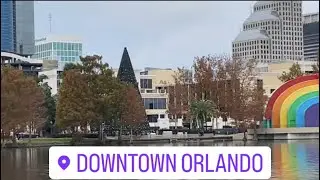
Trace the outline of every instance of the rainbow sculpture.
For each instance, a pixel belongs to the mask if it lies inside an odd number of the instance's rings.
[[[311,74],[313,75],[302,76],[287,82],[278,88],[269,99],[265,114],[265,118],[271,122],[271,127],[276,128],[299,127],[319,127],[319,74]]]

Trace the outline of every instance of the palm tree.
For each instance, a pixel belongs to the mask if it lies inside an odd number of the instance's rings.
[[[212,101],[208,100],[201,100],[197,101],[192,101],[190,109],[192,117],[195,118],[197,126],[197,128],[203,130],[204,126],[204,121],[205,123],[208,118],[212,118],[215,117],[218,113],[216,106]]]

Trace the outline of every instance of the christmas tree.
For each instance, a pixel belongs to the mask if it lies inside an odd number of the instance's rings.
[[[136,102],[131,102],[134,100],[128,100],[131,98],[127,98],[127,101],[132,101],[125,104],[129,105],[131,106],[127,108],[136,108],[129,110],[133,113],[131,116],[127,117],[123,120],[125,123],[132,124],[132,120],[137,118],[137,117],[141,117],[141,121],[140,118],[139,118],[139,122],[135,122],[137,128],[138,126],[140,130],[141,129],[146,129],[149,127],[149,123],[146,120],[146,114],[145,109],[142,102],[142,98],[138,87],[138,83],[136,79],[134,71],[129,54],[126,47],[125,46],[122,57],[118,71],[117,77],[120,81],[125,83],[134,87],[136,91]],[[131,92],[129,96],[133,96],[132,91]],[[136,113],[140,113],[137,116]],[[132,103],[137,103],[133,105]]]
[[[138,83],[136,79],[132,64],[130,58],[129,54],[126,47],[125,46],[122,57],[120,64],[120,68],[119,66],[117,77],[120,81],[130,84],[134,85],[135,89],[136,87],[139,92],[138,85]]]

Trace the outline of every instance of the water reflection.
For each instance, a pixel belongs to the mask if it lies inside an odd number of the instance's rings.
[[[315,140],[316,141],[278,141],[252,142],[247,142],[245,145],[242,141],[236,142],[226,142],[196,141],[170,144],[160,143],[152,146],[245,146],[269,146],[272,150],[272,180],[314,180],[319,178],[319,141]],[[46,180],[50,179],[48,176],[48,152],[49,148],[25,148],[21,149],[3,149],[1,152],[1,180]]]

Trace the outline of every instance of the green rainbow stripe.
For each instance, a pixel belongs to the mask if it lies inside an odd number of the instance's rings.
[[[295,101],[290,107],[288,113],[288,127],[298,127],[299,125],[295,123],[297,123],[296,118],[296,114],[298,110],[298,107],[302,104],[309,99],[319,96],[319,91],[312,91],[302,96],[295,100]]]
[[[297,158],[297,147],[295,143],[290,143],[289,145],[288,143],[288,147],[289,155],[291,157],[288,157],[290,160],[289,164],[291,168],[292,169],[296,169],[298,161]],[[298,175],[297,171],[292,171],[292,176],[294,177],[298,177]]]

